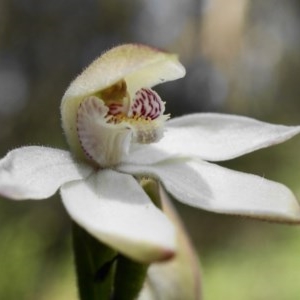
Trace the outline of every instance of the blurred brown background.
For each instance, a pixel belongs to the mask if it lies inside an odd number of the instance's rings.
[[[61,98],[68,84],[80,71],[105,50],[120,43],[135,42],[144,43],[178,53],[188,72],[184,79],[157,87],[158,92],[167,103],[167,110],[174,116],[192,112],[212,111],[239,114],[288,125],[300,124],[300,2],[296,0],[205,0],[122,0],[59,0],[0,0],[0,156],[4,155],[10,149],[24,145],[44,145],[62,148],[67,148],[60,125],[59,107]],[[272,224],[234,217],[216,215],[200,211],[178,204],[178,208],[197,248],[203,269],[204,293],[206,299],[256,300],[273,299],[298,299],[300,292],[300,229],[296,227]],[[48,300],[57,299],[77,299],[72,263],[70,240],[70,222],[57,196],[47,200],[16,202],[4,199],[0,200],[0,299]],[[222,164],[228,167],[257,174],[285,183],[300,197],[299,166],[300,137],[281,145]]]

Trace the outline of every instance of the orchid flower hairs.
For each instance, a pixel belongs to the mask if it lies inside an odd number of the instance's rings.
[[[300,132],[300,126],[289,126],[275,125],[240,116],[208,113],[198,113],[171,119],[165,112],[165,104],[152,87],[158,84],[183,77],[186,72],[176,56],[144,45],[127,44],[113,48],[98,58],[71,83],[62,98],[61,107],[62,124],[71,152],[39,146],[28,146],[13,150],[0,160],[0,195],[15,200],[32,199],[36,200],[48,198],[59,189],[63,203],[72,220],[96,240],[135,262],[146,264],[169,259],[177,254],[177,233],[175,224],[159,205],[150,197],[142,183],[149,178],[160,183],[165,190],[179,201],[195,207],[219,213],[242,215],[277,221],[300,223],[300,210],[297,200],[289,189],[281,184],[253,175],[230,170],[212,163],[231,159],[253,151],[286,141]]]

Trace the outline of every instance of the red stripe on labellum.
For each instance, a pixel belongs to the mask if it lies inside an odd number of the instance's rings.
[[[131,108],[132,115],[136,116],[140,116],[146,118],[155,119],[159,117],[163,112],[164,106],[162,101],[157,93],[150,89],[144,88],[143,88],[136,92],[134,100],[132,105]]]
[[[110,103],[108,106],[109,110],[109,114],[112,115],[116,116],[117,115],[123,113],[124,110],[123,103],[117,103],[113,102],[115,103]]]

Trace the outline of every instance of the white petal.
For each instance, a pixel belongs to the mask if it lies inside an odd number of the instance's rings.
[[[129,165],[125,165],[118,167],[122,171],[140,175],[149,174],[160,179],[167,190],[176,198],[180,201],[189,205],[220,213],[243,215],[277,221],[296,222],[300,222],[300,208],[298,203],[291,191],[285,186],[258,176],[234,171],[212,164],[203,161],[175,159],[148,166]]]
[[[6,197],[17,200],[28,199],[42,199],[47,198],[54,194],[61,185],[69,181],[84,178],[91,172],[91,169],[87,166],[80,164],[74,162],[69,152],[62,150],[44,147],[33,146],[16,149],[8,153],[5,157],[0,160],[0,194]]]
[[[65,185],[61,188],[61,193],[64,205],[71,216],[75,221],[92,235],[99,240],[120,252],[136,260],[143,262],[149,262],[166,259],[170,257],[174,254],[175,242],[175,231],[173,225],[160,210],[156,208],[137,182],[132,176],[115,172],[111,170],[103,170],[84,181],[72,182]]]
[[[287,126],[270,124],[246,117],[231,115],[207,113],[195,114],[172,119],[166,123],[166,130],[162,139],[156,143],[145,147],[140,146],[133,149],[132,155],[125,161],[135,163],[153,163],[167,158],[171,156],[196,156],[202,159],[212,161],[219,161],[231,159],[259,149],[271,146],[285,141],[300,133],[300,126]]]

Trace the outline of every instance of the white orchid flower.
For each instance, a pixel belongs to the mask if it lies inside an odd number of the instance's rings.
[[[194,114],[168,120],[169,116],[164,114],[165,104],[151,87],[160,83],[177,79],[185,75],[185,71],[175,55],[140,45],[122,45],[107,52],[95,61],[71,83],[62,100],[61,109],[63,127],[72,152],[44,147],[35,146],[23,147],[9,152],[0,162],[0,195],[16,200],[48,198],[60,189],[62,200],[71,218],[98,240],[137,261],[150,262],[167,259],[176,252],[175,231],[173,224],[162,211],[155,206],[142,188],[138,179],[147,176],[159,180],[163,186],[173,197],[186,204],[214,212],[250,216],[272,220],[291,222],[300,222],[300,211],[298,203],[290,190],[283,185],[257,176],[230,170],[212,163],[234,158],[261,148],[267,147],[287,140],[300,132],[300,127],[274,125],[239,116],[205,113]]]

